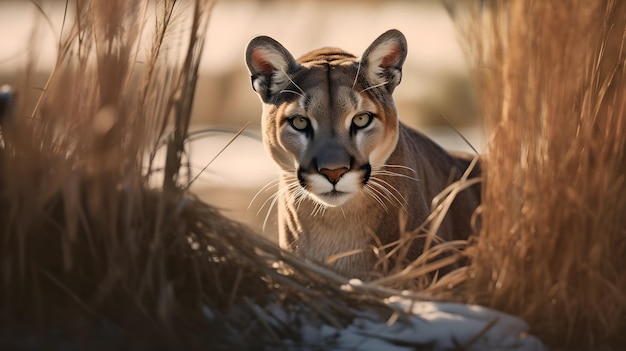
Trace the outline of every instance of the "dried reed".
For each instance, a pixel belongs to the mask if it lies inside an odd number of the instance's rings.
[[[466,297],[468,301],[482,304],[523,317],[531,326],[532,332],[559,349],[577,350],[599,349],[603,346],[623,347],[626,343],[623,332],[626,327],[626,144],[626,81],[625,73],[626,3],[622,1],[538,1],[516,0],[507,2],[487,0],[477,10],[473,29],[468,31],[475,55],[479,101],[489,134],[486,162],[483,166],[485,179],[480,241],[472,250]]]

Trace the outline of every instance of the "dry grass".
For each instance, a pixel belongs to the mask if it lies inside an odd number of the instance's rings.
[[[401,235],[399,239],[386,245],[382,244],[374,234],[372,250],[378,259],[375,265],[375,271],[379,272],[377,278],[371,281],[371,285],[378,285],[401,290],[419,291],[431,295],[431,299],[446,299],[452,294],[456,294],[453,288],[464,281],[464,274],[467,256],[465,252],[473,239],[448,241],[441,239],[437,234],[453,202],[459,193],[480,183],[481,179],[474,170],[478,168],[479,156],[476,155],[460,179],[451,183],[434,198],[431,203],[431,213],[421,225],[410,231],[401,225]],[[422,249],[421,254],[415,258],[410,257],[409,251],[417,243]],[[406,223],[406,215],[402,212],[399,216],[401,223]],[[479,229],[474,225],[473,231],[477,234]]]
[[[476,62],[480,104],[489,133],[487,161],[483,167],[485,178],[481,238],[472,251],[466,294],[469,301],[482,304],[523,317],[531,326],[531,331],[556,347],[571,350],[597,349],[607,345],[620,349],[626,344],[623,334],[626,324],[626,84],[625,70],[626,4],[622,1],[486,1],[470,33],[478,35],[472,41]]]

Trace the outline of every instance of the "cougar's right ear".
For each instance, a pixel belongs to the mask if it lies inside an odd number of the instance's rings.
[[[289,86],[291,82],[289,75],[298,70],[299,66],[291,54],[282,45],[272,38],[265,36],[260,36],[251,40],[246,51],[246,62],[251,75],[252,84],[253,88],[259,95],[264,102],[268,102],[273,96]]]
[[[361,59],[361,63],[365,70],[369,82],[373,85],[384,85],[391,94],[396,86],[400,83],[402,74],[402,66],[406,58],[407,52],[407,44],[406,39],[400,31],[392,29],[379,36],[366,50]]]

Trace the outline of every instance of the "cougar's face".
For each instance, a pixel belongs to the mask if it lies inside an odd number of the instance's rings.
[[[367,49],[359,61],[352,55],[338,49],[327,48],[314,51],[297,60],[279,43],[271,38],[263,36],[252,39],[246,51],[246,61],[251,74],[253,88],[257,92],[263,103],[262,125],[265,145],[271,155],[282,168],[289,182],[288,189],[298,200],[305,195],[326,206],[339,206],[354,198],[365,189],[376,198],[376,186],[367,186],[373,171],[379,169],[386,161],[394,150],[398,139],[398,121],[391,94],[401,78],[401,67],[406,56],[406,41],[403,35],[394,29],[379,36]]]
[[[354,77],[342,72],[342,68],[355,75],[357,70],[346,67],[323,66],[307,68],[298,78],[298,82],[294,81],[303,91],[295,89],[285,101],[275,106],[267,106],[263,120],[264,137],[270,153],[285,171],[294,176],[298,184],[310,197],[327,206],[339,206],[361,192],[363,186],[367,184],[373,166],[383,165],[396,146],[398,129],[398,121],[393,108],[384,108],[381,103],[366,91],[362,93],[360,84],[353,88]]]

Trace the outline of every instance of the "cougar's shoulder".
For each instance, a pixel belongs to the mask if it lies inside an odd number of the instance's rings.
[[[432,200],[451,184],[460,180],[469,168],[468,179],[481,177],[480,162],[471,163],[476,156],[462,152],[448,151],[419,131],[410,128],[400,122],[398,146],[387,162],[391,164],[400,163],[414,170],[414,179],[409,179],[399,185],[413,202],[412,210],[420,214],[409,218],[414,219],[407,224],[407,228],[411,229],[421,225],[425,217],[424,212],[429,215],[433,208]],[[447,213],[442,226],[438,234],[445,240],[465,239],[474,232],[470,225],[473,214],[480,202],[481,189],[480,183],[476,183],[459,192],[451,205],[451,209]]]

